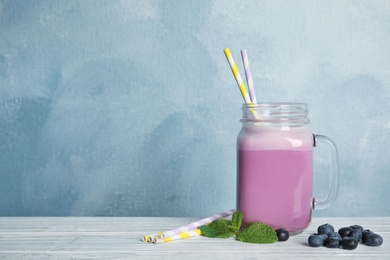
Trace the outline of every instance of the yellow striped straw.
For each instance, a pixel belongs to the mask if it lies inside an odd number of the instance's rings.
[[[229,48],[225,48],[224,51],[227,60],[231,68],[233,74],[243,98],[246,104],[253,104],[250,98],[248,91],[247,91],[244,83],[239,73],[236,63],[235,63]],[[254,109],[249,109],[249,110],[253,117],[257,120],[261,120],[261,118],[259,117]]]
[[[158,232],[155,234],[145,235],[140,239],[144,242],[149,242],[149,243],[153,242],[153,238],[158,237],[160,237],[160,234],[162,234],[162,232]]]
[[[249,94],[246,89],[245,85],[240,75],[236,64],[233,58],[229,48],[225,48],[224,51],[226,58],[231,68],[233,74],[243,98],[245,102],[246,103],[250,104],[251,102],[251,100]]]
[[[202,235],[201,230],[199,229],[196,229],[192,230],[180,233],[176,235],[163,239],[162,239],[158,237],[153,238],[153,243],[157,244],[162,243],[169,242],[177,240],[186,239],[188,238]]]

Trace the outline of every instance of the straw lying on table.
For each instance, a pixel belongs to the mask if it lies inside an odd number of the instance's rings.
[[[165,242],[169,242],[177,240],[186,239],[192,237],[199,236],[202,234],[200,229],[193,229],[195,230],[191,230],[184,232],[182,232],[176,235],[163,239],[162,239],[158,237],[153,238],[153,240],[152,242],[156,244]]]
[[[153,240],[153,238],[158,237],[159,237],[162,232],[159,232],[155,234],[145,235],[140,239],[144,242],[152,242]]]
[[[180,239],[201,235],[200,230],[196,229],[199,227],[210,223],[216,220],[230,216],[237,210],[233,209],[199,220],[194,222],[187,225],[176,228],[175,229],[163,232],[159,232],[155,234],[146,235],[141,238],[142,241],[152,243],[156,243],[167,242]]]
[[[188,231],[210,223],[218,219],[224,218],[233,214],[233,213],[237,210],[234,209],[227,211],[219,214],[208,217],[181,227],[168,231],[164,232],[161,234],[161,238],[163,239],[179,234],[179,233]]]

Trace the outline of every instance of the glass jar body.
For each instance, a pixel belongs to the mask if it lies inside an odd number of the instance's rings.
[[[245,107],[242,120],[243,124],[237,138],[237,209],[243,212],[243,223],[261,222],[269,225],[275,229],[284,228],[293,234],[302,232],[310,223],[312,206],[313,166],[313,136],[308,127],[307,108],[291,113],[291,108],[287,108],[288,112],[278,109],[274,111],[269,106],[256,108]]]

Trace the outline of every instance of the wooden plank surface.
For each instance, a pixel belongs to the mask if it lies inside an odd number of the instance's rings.
[[[301,234],[291,237],[288,241],[265,245],[242,243],[231,238],[227,239],[211,239],[203,237],[198,237],[161,244],[153,244],[145,243],[140,240],[143,235],[172,229],[193,222],[197,218],[187,218],[111,217],[0,217],[0,259],[89,259],[136,259],[143,258],[176,259],[180,258],[191,259],[199,258],[216,259],[299,259],[307,258],[312,259],[390,259],[390,217],[374,218],[314,218],[308,229]],[[354,250],[332,249],[323,247],[319,248],[312,248],[308,246],[307,239],[310,234],[315,233],[318,224],[331,223],[337,230],[342,227],[357,224],[369,229],[381,235],[385,241],[381,247],[371,247],[361,244]]]

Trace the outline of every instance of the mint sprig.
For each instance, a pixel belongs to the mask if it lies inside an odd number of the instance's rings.
[[[224,219],[220,219],[213,222],[208,225],[202,226],[200,228],[201,232],[205,237],[214,238],[227,238],[235,235],[238,241],[250,243],[270,243],[277,242],[278,238],[275,231],[269,226],[263,223],[258,222],[254,222],[248,226],[240,232],[242,221],[243,213],[238,211],[233,214],[231,221]]]
[[[231,228],[231,221],[224,219],[220,219],[208,224],[210,225],[201,226],[200,229],[203,235],[210,238],[227,238],[236,235],[236,233]]]
[[[278,241],[278,238],[276,232],[269,226],[263,223],[257,222],[253,222],[240,233],[237,236],[237,240],[242,241],[240,242],[255,243],[261,243],[259,244],[268,243],[273,243]]]
[[[233,214],[231,223],[230,228],[236,234],[237,234],[241,227],[243,214],[239,211],[238,211]]]

